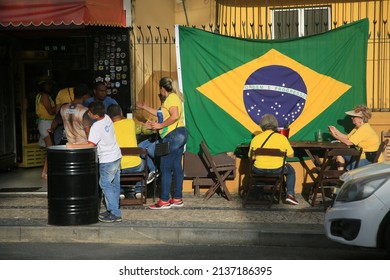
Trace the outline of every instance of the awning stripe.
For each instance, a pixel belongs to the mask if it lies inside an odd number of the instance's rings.
[[[123,0],[117,0],[51,0],[47,1],[41,0],[2,0],[0,4],[0,25],[4,27],[35,26],[66,25],[88,25],[111,26],[122,27],[126,26],[125,12],[123,9]]]

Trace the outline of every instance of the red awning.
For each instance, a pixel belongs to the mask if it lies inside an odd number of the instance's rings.
[[[126,27],[126,20],[125,11],[123,5],[123,0],[0,0],[0,25],[4,27],[34,26],[67,25],[75,24],[76,25],[90,25],[103,26]]]

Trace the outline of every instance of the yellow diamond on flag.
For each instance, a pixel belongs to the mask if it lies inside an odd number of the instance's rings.
[[[243,97],[245,84],[248,78],[256,71],[261,68],[269,66],[283,66],[291,69],[299,74],[306,86],[307,94],[299,94],[306,99],[303,110],[290,126],[290,136],[293,135],[315,118],[351,88],[351,86],[314,71],[308,67],[273,49],[264,54],[264,55],[223,74],[211,80],[196,89],[207,97],[252,132],[258,131],[259,127],[249,115],[244,103]],[[280,87],[272,87],[278,91]],[[259,88],[264,85],[258,85]]]

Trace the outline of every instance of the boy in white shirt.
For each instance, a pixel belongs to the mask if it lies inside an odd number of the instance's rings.
[[[122,221],[122,217],[119,205],[120,193],[120,172],[121,152],[116,140],[114,127],[110,117],[105,114],[105,105],[100,101],[96,101],[89,104],[88,109],[89,109],[88,114],[95,121],[92,126],[88,138],[88,143],[84,144],[67,144],[68,149],[69,148],[97,147],[97,153],[99,161],[99,184],[104,195],[107,211],[99,215],[99,221],[104,222],[118,222]]]

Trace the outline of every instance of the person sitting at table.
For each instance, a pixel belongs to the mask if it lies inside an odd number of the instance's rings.
[[[259,125],[263,132],[255,136],[250,143],[249,152],[249,156],[252,149],[255,150],[261,147],[275,149],[279,149],[282,151],[287,151],[287,157],[294,157],[294,151],[288,140],[284,135],[277,133],[278,127],[278,122],[274,115],[270,114],[265,114],[261,119]],[[258,174],[277,174],[281,172],[281,166],[283,163],[283,158],[275,158],[265,161],[256,158],[254,164],[253,171]],[[294,205],[299,204],[295,196],[295,185],[296,177],[294,168],[289,163],[285,163],[284,170],[285,168],[286,181],[287,195],[285,201]]]
[[[343,133],[333,126],[328,127],[331,134],[334,138],[348,145],[354,145],[358,148],[363,150],[359,163],[358,168],[369,164],[373,162],[377,153],[380,142],[379,137],[375,131],[368,122],[372,115],[371,111],[364,105],[357,105],[351,110],[344,113],[351,116],[352,122],[355,126],[350,133],[346,134]],[[349,170],[353,169],[353,165],[350,161],[350,158],[344,158],[341,156],[337,156],[337,163],[340,169],[344,168],[346,162],[350,162],[347,167]]]
[[[118,104],[116,100],[107,95],[107,87],[105,83],[101,81],[98,81],[93,84],[93,96],[86,99],[83,103],[83,104],[86,108],[91,103],[95,101],[101,101],[105,105],[106,113],[109,106],[113,104]]]
[[[120,148],[129,147],[137,147],[135,123],[132,118],[125,118],[122,111],[120,106],[116,104],[113,104],[108,107],[107,112],[111,119],[113,123],[117,142]],[[145,160],[138,156],[122,156],[121,162],[120,166],[122,174],[137,172],[144,170],[146,164]],[[141,198],[140,182],[137,182],[135,188],[135,195],[134,195],[137,199]],[[147,184],[150,183],[148,178]]]

